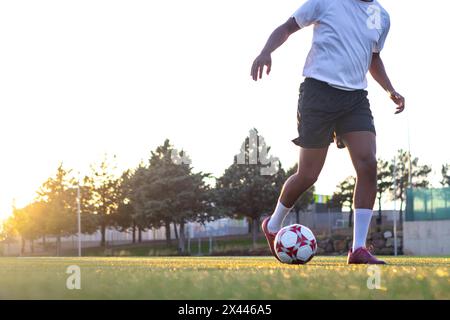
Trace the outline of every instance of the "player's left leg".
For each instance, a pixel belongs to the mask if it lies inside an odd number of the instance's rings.
[[[366,240],[370,225],[377,191],[377,170],[376,147],[376,137],[375,133],[368,131],[358,131],[341,134],[342,141],[348,149],[357,175],[356,184],[354,192],[354,209],[355,207],[354,220],[353,245],[349,257],[349,263],[359,263],[382,264],[384,262],[375,258],[366,248]]]

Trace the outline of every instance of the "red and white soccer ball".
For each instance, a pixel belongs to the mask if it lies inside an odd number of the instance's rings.
[[[291,264],[304,264],[310,261],[316,253],[317,247],[315,236],[309,228],[299,224],[292,224],[294,225],[287,226],[281,229],[277,234],[274,241],[275,250],[278,257],[282,263]]]

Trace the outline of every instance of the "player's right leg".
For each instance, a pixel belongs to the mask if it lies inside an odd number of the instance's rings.
[[[264,220],[262,224],[262,229],[265,235],[272,253],[276,257],[277,257],[274,250],[274,241],[276,234],[281,228],[283,221],[299,197],[315,183],[323,167],[327,155],[328,147],[323,148],[311,149],[301,148],[300,153],[298,168],[297,172],[287,179],[283,187],[276,207],[272,215]]]
[[[328,149],[328,147],[317,149],[312,149],[300,148],[300,154],[298,168],[297,172],[287,179],[282,189],[279,199],[279,204],[287,208],[292,208],[299,197],[313,185],[317,180],[325,162]],[[269,225],[269,231],[276,232],[281,228],[281,221],[277,224]],[[275,210],[273,217],[274,219],[277,212]]]
[[[289,212],[298,198],[315,183],[321,171],[325,161],[329,145],[333,142],[334,126],[334,122],[337,114],[333,109],[330,113],[330,104],[336,104],[336,93],[340,91],[331,87],[325,83],[311,78],[306,78],[300,87],[299,94],[297,114],[299,136],[292,141],[301,148],[298,169],[297,173],[290,177],[285,183],[275,209],[272,215],[264,220],[262,224],[262,229],[265,235],[273,255],[277,257],[273,249],[275,236],[282,226],[282,222]]]

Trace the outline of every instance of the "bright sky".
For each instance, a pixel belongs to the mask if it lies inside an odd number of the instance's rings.
[[[299,31],[282,47],[273,54],[273,69],[270,77],[256,84],[249,78],[251,64],[274,28],[283,22],[302,4],[304,0],[217,0],[117,1],[81,0],[27,1],[0,1],[0,218],[9,214],[13,197],[20,206],[32,200],[35,191],[48,176],[54,173],[59,162],[85,173],[90,163],[100,161],[104,153],[117,154],[120,168],[134,167],[166,138],[190,154],[195,168],[219,176],[232,161],[249,129],[256,127],[286,168],[297,162],[298,148],[289,141],[296,137],[296,109],[302,68],[310,46],[312,28]],[[380,88],[370,79],[369,91],[378,134],[378,156],[389,160],[399,148],[407,149],[407,117],[410,123],[412,153],[439,172],[441,164],[450,161],[448,134],[450,107],[447,97],[450,66],[448,59],[448,1],[434,0],[427,1],[385,0],[381,2],[391,15],[392,28],[382,56],[394,85],[407,99],[408,113],[394,116],[394,106]],[[337,151],[333,145],[316,188],[319,193],[332,193],[337,183],[354,172],[346,151]]]

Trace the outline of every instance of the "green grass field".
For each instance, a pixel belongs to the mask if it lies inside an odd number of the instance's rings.
[[[367,288],[368,273],[367,266],[346,266],[344,257],[316,257],[307,266],[293,266],[283,265],[268,257],[225,257],[153,258],[129,257],[99,258],[90,257],[86,258],[0,258],[0,299],[7,299],[450,299],[450,258],[386,257],[387,262],[391,265],[380,267],[381,288],[371,290]],[[66,286],[67,277],[66,268],[72,265],[80,266],[81,273],[81,290],[68,290]]]

